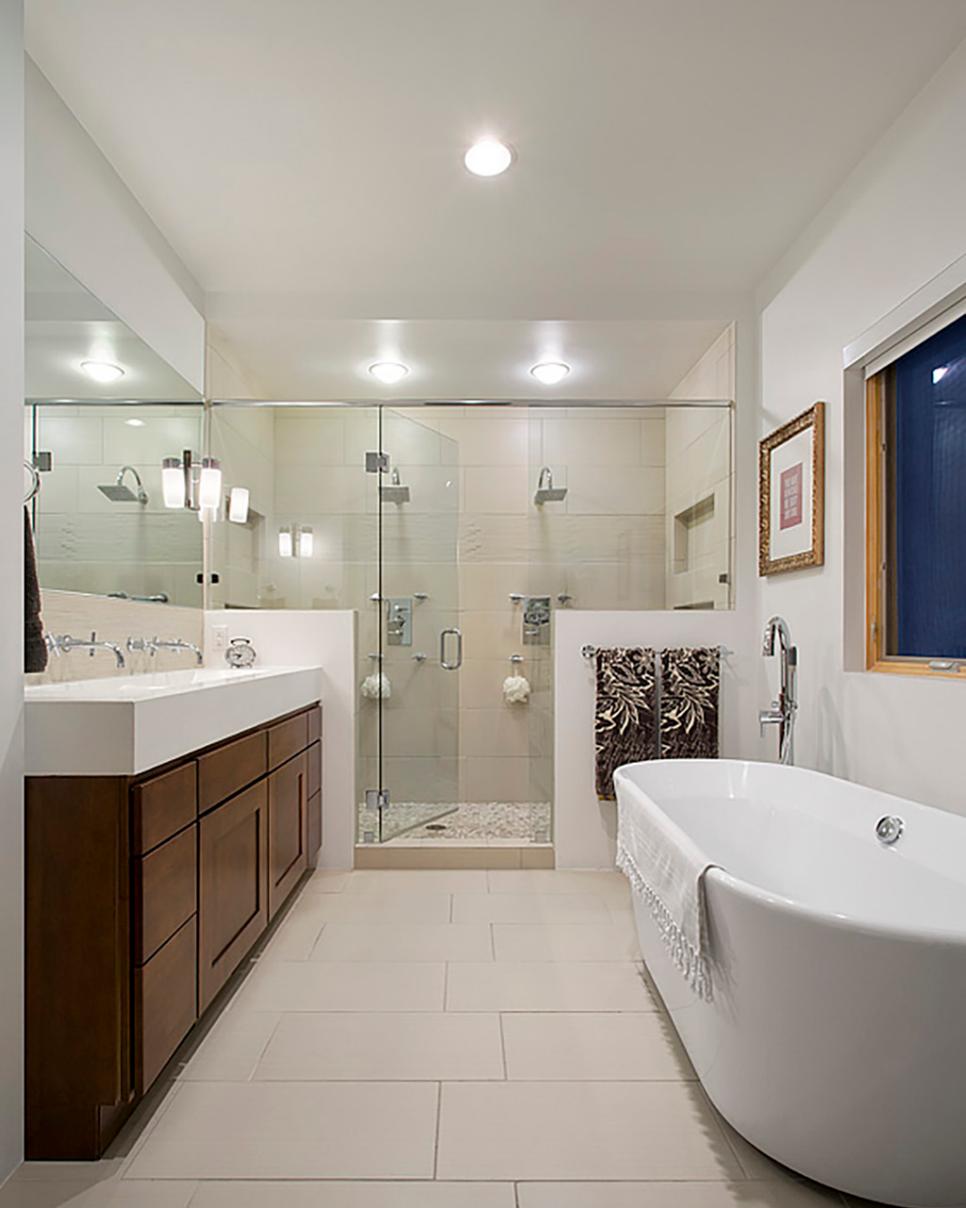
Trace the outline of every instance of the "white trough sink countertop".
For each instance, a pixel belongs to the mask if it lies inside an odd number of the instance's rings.
[[[26,775],[135,775],[321,700],[323,679],[320,667],[258,667],[248,670],[196,669],[26,686]]]

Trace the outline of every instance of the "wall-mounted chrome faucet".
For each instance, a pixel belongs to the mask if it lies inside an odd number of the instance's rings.
[[[147,653],[153,657],[160,649],[189,651],[194,652],[198,666],[203,665],[204,657],[202,650],[194,644],[179,638],[173,639],[161,639],[156,636],[152,638],[139,638],[129,637],[127,641],[127,650],[132,653]]]
[[[108,651],[114,655],[118,669],[123,669],[126,665],[125,657],[120,647],[111,641],[97,641],[96,632],[92,631],[89,639],[81,639],[68,634],[60,635],[46,635],[45,642],[49,651],[56,656],[78,649],[87,649],[91,658],[98,649]]]
[[[766,726],[775,725],[779,726],[779,762],[790,766],[794,761],[794,727],[798,705],[797,698],[797,649],[791,642],[790,630],[784,619],[779,616],[773,616],[768,620],[763,634],[762,655],[768,657],[774,656],[776,635],[779,643],[780,661],[780,684],[778,698],[772,701],[770,708],[759,713],[760,730],[763,736]]]

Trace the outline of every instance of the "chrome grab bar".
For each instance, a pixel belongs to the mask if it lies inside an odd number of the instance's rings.
[[[442,629],[440,635],[440,664],[443,670],[454,671],[461,667],[463,659],[463,639],[461,629],[454,627]],[[456,661],[451,663],[446,660],[446,638],[451,635],[457,638]]]

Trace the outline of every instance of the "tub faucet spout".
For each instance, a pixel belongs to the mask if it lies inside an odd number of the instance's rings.
[[[788,766],[794,763],[794,727],[798,705],[797,698],[797,649],[792,643],[788,624],[779,616],[773,616],[767,623],[763,634],[762,651],[764,657],[774,656],[776,636],[778,641],[780,657],[780,684],[778,696],[767,710],[762,710],[758,715],[762,735],[766,726],[773,725],[779,726],[779,762]]]

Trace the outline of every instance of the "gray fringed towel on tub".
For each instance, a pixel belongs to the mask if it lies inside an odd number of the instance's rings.
[[[596,752],[596,785],[598,797],[607,800],[614,800],[613,772],[623,764],[653,759],[656,755],[656,708],[655,651],[649,648],[618,648],[614,649],[599,649],[596,654],[596,707],[595,730]]]
[[[718,646],[668,649],[661,656],[660,719],[660,757],[664,759],[685,758],[717,758],[719,750],[719,715],[720,651]]]

